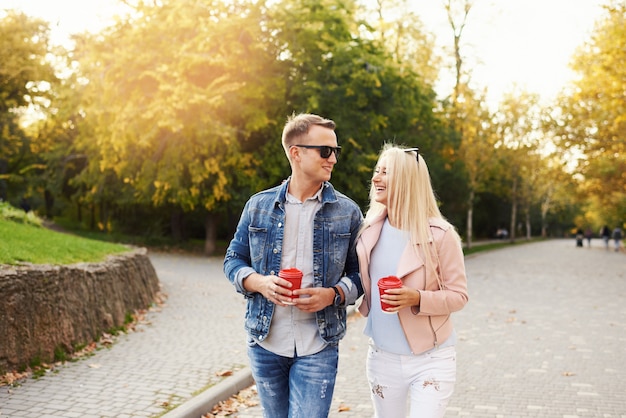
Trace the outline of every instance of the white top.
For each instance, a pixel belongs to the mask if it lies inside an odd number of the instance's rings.
[[[384,277],[396,275],[399,261],[409,240],[409,233],[390,226],[388,219],[385,219],[379,239],[372,250],[369,271],[372,282],[371,295],[371,305],[364,331],[372,340],[377,347],[388,352],[400,355],[415,355],[423,353],[413,353],[411,350],[403,330],[397,313],[389,313],[382,311],[378,286],[378,281]],[[430,349],[425,352],[433,351],[445,347],[455,345],[457,337],[454,329],[452,334],[436,348]]]
[[[381,310],[378,282],[382,277],[395,276],[400,258],[409,240],[408,232],[392,227],[387,218],[383,225],[379,239],[372,251],[369,272],[372,281],[371,288],[371,306],[364,333],[371,338],[376,346],[385,351],[402,355],[412,355],[411,350],[400,323],[397,313],[388,313]]]

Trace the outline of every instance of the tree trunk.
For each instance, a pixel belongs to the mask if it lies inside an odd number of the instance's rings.
[[[183,215],[181,209],[176,207],[172,209],[170,220],[170,225],[172,237],[175,242],[183,242]]]
[[[216,249],[217,231],[217,217],[214,213],[209,212],[206,217],[205,222],[205,238],[204,255],[210,256],[214,254]]]
[[[0,158],[0,197],[0,201],[7,201],[8,199],[8,188],[6,180],[1,175],[6,174],[7,174],[8,170],[8,164],[7,160]]]
[[[516,234],[516,218],[517,206],[517,202],[514,200],[512,204],[511,212],[510,227],[511,230],[510,235],[510,240],[511,242],[515,242]]]
[[[91,230],[95,230],[96,228],[96,216],[95,203],[91,203],[90,206],[90,228]]]
[[[53,219],[54,196],[53,195],[50,191],[46,189],[44,192],[45,210],[46,217],[49,219]]]
[[[526,211],[525,217],[526,219],[526,236],[527,240],[530,240],[531,238],[531,223],[530,214],[530,210],[529,207]]]
[[[467,220],[466,241],[466,248],[469,249],[472,247],[473,229],[473,208],[474,194],[474,190],[470,190],[468,201]]]
[[[547,215],[549,211],[550,205],[550,198],[548,197],[547,196],[541,204],[541,226],[542,224],[541,232],[541,236],[544,238],[548,237],[547,236]]]
[[[108,206],[106,202],[101,200],[100,205],[100,222],[102,230],[108,232]]]
[[[517,202],[516,189],[517,183],[515,179],[512,188],[512,194],[511,192],[512,200],[511,210],[510,229],[510,242],[515,242],[516,234],[516,226],[517,206]]]

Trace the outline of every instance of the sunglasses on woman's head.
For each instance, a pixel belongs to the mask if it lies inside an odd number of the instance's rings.
[[[321,157],[325,159],[329,158],[334,151],[335,157],[338,159],[341,153],[341,146],[333,147],[329,146],[315,145],[303,145],[297,144],[292,146],[300,147],[310,149],[318,149]]]
[[[413,148],[411,148],[403,149],[403,151],[408,153],[409,152],[415,152],[416,154],[416,159],[419,164],[419,148],[415,147]]]

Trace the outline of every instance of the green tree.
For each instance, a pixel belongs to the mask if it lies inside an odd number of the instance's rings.
[[[373,39],[382,56],[382,64],[368,66],[370,71],[376,71],[381,81],[383,95],[379,98],[374,96],[376,107],[375,114],[384,125],[380,135],[375,132],[365,186],[369,184],[369,175],[382,139],[419,147],[423,156],[428,162],[434,187],[442,205],[442,210],[457,224],[458,218],[455,214],[461,205],[460,196],[464,181],[456,156],[457,138],[455,134],[442,119],[442,115],[432,110],[439,108],[433,86],[437,80],[441,62],[439,55],[435,53],[436,49],[433,34],[426,31],[421,19],[411,8],[411,2],[407,0],[378,0],[360,13],[368,23],[360,25],[360,36],[365,39]],[[459,186],[455,188],[447,187],[451,182]]]
[[[626,51],[626,3],[622,0],[610,2],[605,8],[606,13],[597,23],[590,40],[581,47],[574,56],[572,67],[579,75],[568,95],[561,98],[562,108],[555,129],[560,140],[559,145],[564,151],[568,151],[575,156],[580,156],[576,170],[584,179],[582,192],[585,200],[593,203],[593,210],[598,212],[597,218],[603,218],[605,222],[622,223],[626,217],[626,117]]]
[[[570,173],[568,173],[560,155],[556,154],[551,154],[543,157],[537,168],[532,174],[534,177],[535,191],[539,206],[541,218],[541,236],[545,238],[549,236],[549,224],[548,220],[550,214],[555,214],[564,209],[573,206],[576,200],[576,191],[577,183]]]
[[[437,80],[441,64],[441,58],[435,53],[436,48],[434,35],[427,31],[420,17],[411,8],[411,0],[378,0],[374,2],[366,2],[360,13],[368,24],[361,27],[361,36],[367,38],[374,37],[387,52],[391,60],[399,64],[403,68],[409,68],[413,73],[418,75],[422,83],[426,86],[434,86]]]
[[[466,85],[461,85],[458,89],[458,100],[454,107],[454,119],[455,127],[460,131],[461,141],[458,152],[459,157],[462,161],[467,180],[468,187],[466,205],[467,210],[466,217],[466,246],[471,249],[473,238],[473,221],[475,205],[479,194],[488,190],[492,178],[496,169],[495,146],[497,139],[492,122],[492,116],[483,97],[476,98],[474,92],[468,89]]]
[[[286,117],[293,112],[315,112],[337,121],[339,141],[345,150],[332,182],[360,203],[365,204],[376,154],[386,139],[424,149],[432,171],[443,173],[435,182],[454,171],[445,163],[451,137],[433,112],[435,96],[431,86],[425,84],[418,67],[403,62],[374,36],[361,36],[362,22],[355,18],[355,2],[292,0],[277,2],[231,2],[187,0],[154,4],[136,3],[134,12],[100,34],[76,36],[77,46],[70,56],[78,63],[76,75],[67,81],[59,92],[76,92],[46,127],[51,138],[65,125],[71,128],[66,138],[59,137],[59,143],[66,144],[67,156],[51,153],[49,179],[57,179],[48,187],[72,199],[80,217],[82,208],[90,208],[92,227],[108,228],[140,226],[158,230],[165,219],[170,223],[172,236],[181,238],[184,220],[203,218],[206,252],[210,254],[215,246],[216,230],[237,218],[245,200],[255,191],[283,181],[290,171],[279,140]],[[446,187],[442,193],[454,196],[455,192]]]
[[[495,144],[501,163],[500,177],[504,184],[504,194],[511,203],[510,226],[510,240],[514,242],[517,234],[517,226],[518,210],[529,200],[527,207],[529,211],[533,177],[528,174],[533,171],[534,157],[540,148],[540,144],[543,137],[542,129],[542,110],[538,103],[538,95],[522,92],[509,92],[505,96],[494,119],[498,140]]]
[[[433,144],[439,145],[437,121],[432,111],[434,104],[434,94],[431,87],[424,84],[419,74],[393,57],[389,48],[370,32],[363,33],[364,28],[375,28],[359,18],[358,7],[354,1],[325,0],[321,1],[299,0],[287,0],[274,4],[270,12],[273,32],[279,61],[286,67],[285,112],[312,112],[331,118],[337,122],[339,142],[344,148],[341,160],[333,176],[333,184],[339,189],[346,192],[364,207],[366,203],[371,175],[377,154],[385,141],[414,144],[430,151]]]
[[[7,200],[9,196],[9,189],[12,185],[15,192],[24,193],[26,186],[26,178],[34,157],[31,151],[31,139],[20,125],[20,117],[29,107],[34,110],[44,107],[49,99],[49,84],[56,79],[52,66],[45,58],[49,50],[49,28],[43,20],[31,18],[24,14],[9,10],[0,16],[0,165],[0,200]]]
[[[229,175],[246,172],[251,166],[251,155],[241,152],[242,146],[259,129],[271,122],[266,109],[272,109],[272,95],[266,96],[269,91],[281,91],[273,60],[259,41],[262,37],[261,3],[255,5],[215,1],[198,2],[190,0],[163,2],[157,5],[138,4],[133,15],[98,36],[84,39],[78,50],[82,74],[89,82],[85,89],[85,127],[80,134],[80,146],[89,157],[89,167],[81,174],[80,181],[89,186],[94,199],[107,204],[137,202],[176,212],[205,211],[205,253],[214,252],[220,204],[231,198]]]
[[[473,236],[474,210],[478,194],[485,190],[491,168],[490,164],[494,161],[492,157],[494,153],[494,136],[491,130],[491,116],[484,100],[486,98],[477,94],[471,89],[469,84],[468,69],[465,68],[462,50],[462,37],[473,5],[473,1],[465,0],[460,1],[447,0],[444,5],[453,37],[454,75],[455,82],[449,100],[444,103],[444,113],[448,115],[450,127],[456,132],[459,138],[456,157],[463,163],[467,179],[467,187],[465,204],[466,212],[466,228],[465,239],[467,248],[472,248]]]

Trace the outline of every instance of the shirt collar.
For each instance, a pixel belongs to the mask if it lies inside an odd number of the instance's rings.
[[[320,188],[316,193],[316,194],[306,200],[316,200],[321,203],[322,201],[322,192],[324,188],[324,184],[322,184]],[[301,203],[300,201],[288,192],[286,194],[286,203],[292,204]]]

